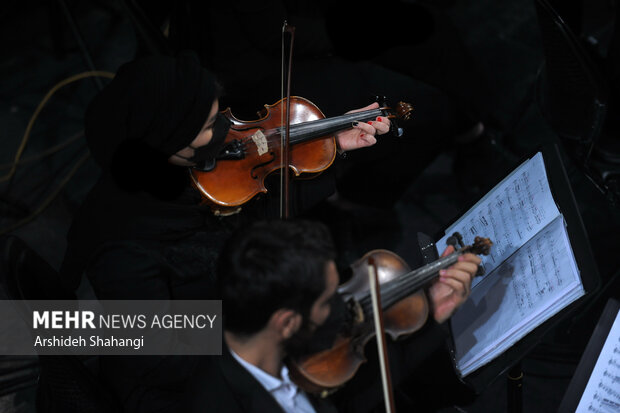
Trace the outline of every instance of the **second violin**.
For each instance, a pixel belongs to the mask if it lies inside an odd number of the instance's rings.
[[[415,332],[423,326],[429,314],[429,305],[423,288],[433,279],[437,277],[440,269],[447,268],[458,261],[458,257],[466,253],[488,255],[492,242],[487,238],[475,237],[474,245],[464,246],[456,251],[431,263],[412,271],[401,257],[387,250],[372,250],[351,265],[352,277],[338,288],[338,292],[347,305],[351,322],[344,326],[331,348],[323,351],[294,360],[287,360],[291,376],[301,388],[312,393],[328,393],[341,386],[354,376],[361,364],[365,361],[364,350],[365,345],[375,334],[372,322],[372,306],[368,281],[368,262],[372,258],[376,267],[380,284],[381,302],[385,325],[385,333],[393,339]]]

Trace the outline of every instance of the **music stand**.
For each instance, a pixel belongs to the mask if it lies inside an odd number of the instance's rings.
[[[609,299],[603,311],[592,335],[584,352],[566,392],[558,411],[561,413],[566,412],[575,412],[579,405],[583,394],[588,384],[594,370],[611,328],[618,316],[620,309],[620,302],[614,299]]]
[[[555,201],[567,224],[567,231],[580,274],[585,294],[531,331],[507,350],[488,363],[462,378],[463,382],[467,384],[479,394],[490,384],[501,376],[505,376],[510,370],[509,379],[509,396],[514,400],[509,400],[509,404],[519,409],[520,403],[520,385],[522,376],[518,364],[542,339],[546,334],[584,304],[600,286],[600,278],[591,249],[586,231],[578,209],[576,201],[567,176],[557,144],[553,144],[538,148],[529,156],[524,158],[515,167],[538,152],[542,152],[550,188]],[[456,371],[455,346],[453,341],[449,345]],[[471,205],[461,212],[465,213]]]

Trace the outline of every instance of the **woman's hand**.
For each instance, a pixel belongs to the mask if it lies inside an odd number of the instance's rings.
[[[390,121],[387,117],[379,116],[374,121],[364,122],[354,122],[352,129],[345,130],[336,134],[338,145],[341,151],[348,151],[373,145],[377,142],[375,136],[387,133],[390,129]],[[365,107],[347,112],[348,113],[354,113],[378,108],[379,104],[376,102]]]

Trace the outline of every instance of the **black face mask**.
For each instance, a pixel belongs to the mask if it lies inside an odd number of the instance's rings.
[[[191,157],[185,157],[176,155],[186,160],[197,164],[198,169],[203,169],[198,166],[204,163],[209,163],[214,162],[222,147],[231,125],[230,121],[227,117],[220,113],[218,113],[213,128],[213,134],[211,139],[208,144],[200,147],[194,147],[190,145],[188,146],[194,150],[194,155]]]
[[[306,355],[314,354],[332,347],[338,335],[343,329],[347,322],[347,308],[342,298],[339,294],[335,294],[330,300],[330,314],[323,324],[319,326],[306,317],[303,326],[286,342],[286,350],[289,356],[296,358]]]

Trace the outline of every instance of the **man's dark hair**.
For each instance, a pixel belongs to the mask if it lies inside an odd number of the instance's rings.
[[[326,287],[325,269],[329,260],[333,260],[335,255],[333,242],[329,231],[325,225],[317,222],[301,220],[275,220],[259,222],[236,232],[228,241],[218,261],[218,290],[223,303],[225,329],[240,336],[249,336],[264,328],[272,314],[282,308],[292,309],[307,317],[313,304]]]

